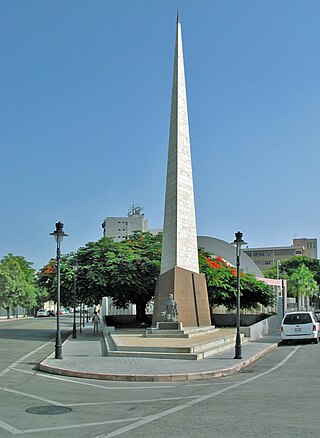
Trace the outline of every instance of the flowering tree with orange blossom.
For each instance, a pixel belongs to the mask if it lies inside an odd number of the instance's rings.
[[[109,238],[103,238],[96,242],[90,242],[76,252],[79,267],[77,285],[78,290],[85,300],[91,298],[97,304],[104,295],[112,298],[115,305],[119,307],[126,307],[129,303],[136,304],[136,322],[146,322],[146,305],[153,297],[156,283],[160,269],[161,245],[162,235],[155,236],[149,233],[136,232],[123,242],[115,242]]]
[[[57,288],[56,265],[56,259],[51,259],[46,265],[37,272],[36,279],[37,288],[39,292],[39,296],[42,300],[42,303],[49,300],[55,302],[57,297]],[[60,292],[61,306],[70,307],[74,305],[73,298],[73,283],[74,273],[72,267],[74,259],[74,252],[69,254],[65,254],[61,256],[60,271]]]
[[[231,310],[236,308],[237,302],[237,270],[219,256],[213,256],[200,249],[199,254],[199,259],[200,271],[206,275],[210,307],[222,305]],[[263,282],[258,280],[251,274],[241,272],[240,277],[241,309],[252,309],[257,308],[259,304],[266,306],[273,305],[275,301],[273,289]]]
[[[61,259],[60,271],[61,305],[70,306],[73,302],[74,274],[72,268],[73,262],[76,257],[78,265],[76,297],[78,302],[90,305],[99,303],[104,295],[112,298],[115,305],[119,307],[127,307],[129,303],[135,304],[137,309],[136,320],[140,322],[146,322],[146,304],[153,298],[156,281],[160,270],[161,244],[161,235],[155,236],[149,233],[136,232],[126,240],[122,242],[115,242],[110,238],[103,238],[95,242],[88,242],[85,246],[78,249],[76,253],[63,255]],[[37,276],[37,285],[47,291],[50,299],[55,300],[57,291],[55,260],[52,260],[40,270]]]
[[[90,305],[99,303],[102,297],[107,296],[112,298],[116,306],[125,307],[130,303],[135,304],[137,311],[136,320],[141,323],[146,321],[146,304],[153,298],[156,284],[160,271],[162,235],[153,236],[149,233],[137,232],[122,242],[115,242],[109,238],[103,238],[96,242],[89,242],[83,247],[78,249],[76,253],[63,255],[61,259],[61,304],[65,306],[72,304],[73,296],[73,282],[74,274],[72,268],[73,262],[76,256],[78,262],[77,281],[77,301]],[[236,269],[229,264],[220,257],[216,257],[199,250],[200,271],[206,275],[210,302],[211,306],[223,305],[232,310],[236,305],[237,284],[236,279]],[[273,302],[273,291],[265,284],[255,279],[254,275],[246,274],[241,274],[241,307],[245,309],[254,308],[260,303],[266,306]],[[55,299],[56,291],[56,281],[55,260],[51,260],[37,275],[37,285],[48,291],[49,299]]]

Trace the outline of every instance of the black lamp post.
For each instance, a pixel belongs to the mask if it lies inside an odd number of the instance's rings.
[[[80,333],[82,333],[82,304],[80,301],[79,305],[80,313],[80,319],[79,323],[80,323],[79,325]]]
[[[83,327],[85,327],[85,306],[83,302],[82,306],[83,318],[82,319]]]
[[[237,328],[236,337],[235,354],[234,359],[242,359],[242,350],[240,332],[240,260],[241,246],[246,244],[242,238],[242,234],[239,230],[235,235],[236,238],[233,243],[236,247],[236,255],[237,277],[237,305],[236,328]]]
[[[69,236],[63,232],[63,224],[60,222],[56,223],[56,228],[54,232],[49,234],[54,236],[55,240],[57,244],[56,256],[57,262],[57,323],[56,334],[55,355],[55,359],[62,359],[62,345],[60,329],[60,245],[64,237]]]
[[[76,288],[77,276],[78,266],[77,259],[75,259],[74,262],[73,266],[74,276],[74,294],[73,296],[74,304],[73,327],[73,333],[72,337],[75,338],[77,338],[76,319]]]

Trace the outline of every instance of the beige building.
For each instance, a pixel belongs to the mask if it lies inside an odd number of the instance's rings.
[[[294,238],[293,241],[293,246],[297,247],[298,248],[302,248],[303,253],[302,255],[308,256],[308,257],[316,259],[317,257],[317,239],[315,238],[307,239],[309,238]]]
[[[317,239],[313,238],[312,239],[304,238],[295,238],[291,246],[272,247],[254,248],[243,248],[242,251],[246,254],[252,259],[262,272],[268,269],[279,261],[288,259],[294,256],[307,256],[311,258],[317,258]]]
[[[144,232],[148,231],[148,222],[145,218],[141,207],[137,207],[133,205],[130,209],[126,217],[107,217],[102,224],[104,237],[111,237],[114,241],[119,242],[125,240],[128,236],[132,235],[136,231],[140,231]]]

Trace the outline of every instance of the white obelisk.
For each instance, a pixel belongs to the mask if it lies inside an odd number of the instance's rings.
[[[168,156],[165,205],[162,254],[161,263],[161,274],[177,266],[198,273],[199,269],[198,260],[197,239],[192,171],[187,103],[182,41],[181,25],[178,13],[176,32],[176,40],[174,62],[174,69],[171,108],[170,130]]]
[[[195,213],[193,183],[186,92],[180,19],[178,14],[176,30],[176,37],[170,125],[165,204],[163,238],[160,275],[155,290],[154,309],[152,322],[153,328],[163,321],[163,312],[166,308],[166,304],[169,295],[173,294],[174,298],[178,305],[179,311],[179,321],[184,327],[211,326],[211,321],[205,275],[199,273],[197,239]]]

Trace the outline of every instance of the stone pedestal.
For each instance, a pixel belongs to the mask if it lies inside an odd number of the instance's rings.
[[[211,320],[206,282],[204,274],[199,274],[179,267],[175,267],[161,275],[156,285],[152,326],[156,327],[157,323],[163,321],[163,317],[161,313],[165,310],[167,301],[170,293],[173,293],[174,299],[177,303],[179,312],[178,321],[182,323],[184,327],[194,327],[211,326]]]
[[[157,330],[177,330],[182,331],[183,327],[181,322],[157,322],[156,327]]]

